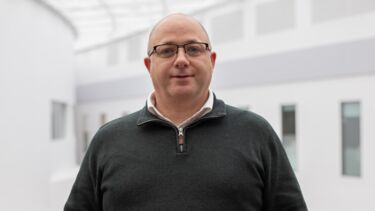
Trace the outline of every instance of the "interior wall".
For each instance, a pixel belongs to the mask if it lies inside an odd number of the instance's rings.
[[[57,172],[75,167],[73,111],[75,102],[74,91],[73,56],[73,44],[74,36],[71,30],[55,15],[34,1],[24,0],[2,0],[0,4],[0,29],[1,33],[0,42],[0,128],[2,136],[0,140],[0,165],[2,169],[0,176],[0,210],[23,211],[27,210],[34,211],[46,211],[61,210],[61,204],[59,208],[53,207],[56,201],[60,201],[51,194],[51,180]],[[67,117],[66,136],[58,140],[51,140],[51,104],[52,100],[67,103]]]

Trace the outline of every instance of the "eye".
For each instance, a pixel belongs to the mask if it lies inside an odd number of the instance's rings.
[[[202,44],[198,44],[194,43],[192,44],[186,45],[185,48],[186,53],[191,56],[196,56],[200,55],[203,51],[204,48]]]
[[[176,52],[176,46],[172,45],[160,45],[162,46],[158,46],[156,49],[157,54],[163,57],[168,57],[173,56]]]

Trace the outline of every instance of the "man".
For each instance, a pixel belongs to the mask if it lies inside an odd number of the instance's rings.
[[[256,114],[232,107],[217,99],[209,89],[210,82],[216,59],[216,53],[212,51],[208,36],[202,25],[192,17],[181,14],[173,14],[162,19],[153,29],[149,36],[148,56],[143,60],[153,82],[154,91],[150,96],[145,107],[139,111],[106,124],[97,132],[86,154],[64,210],[69,211],[111,211],[134,210],[224,210],[237,211],[241,210],[256,211],[307,211],[306,206],[298,184],[278,137],[267,122]]]

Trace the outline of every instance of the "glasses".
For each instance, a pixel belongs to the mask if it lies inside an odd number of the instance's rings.
[[[187,43],[182,45],[172,44],[163,44],[154,46],[152,50],[147,54],[150,56],[155,53],[158,56],[164,58],[169,58],[175,56],[178,52],[178,48],[182,47],[184,50],[185,54],[186,54],[191,57],[197,57],[205,53],[205,51],[209,51],[211,50],[208,43],[198,42],[190,42],[192,43]]]

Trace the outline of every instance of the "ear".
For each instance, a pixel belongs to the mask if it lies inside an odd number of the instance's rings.
[[[150,71],[151,61],[149,57],[145,57],[144,59],[144,63],[148,71],[149,73]]]
[[[216,59],[216,55],[217,57],[216,52],[211,52],[210,57],[213,69],[215,67]]]

